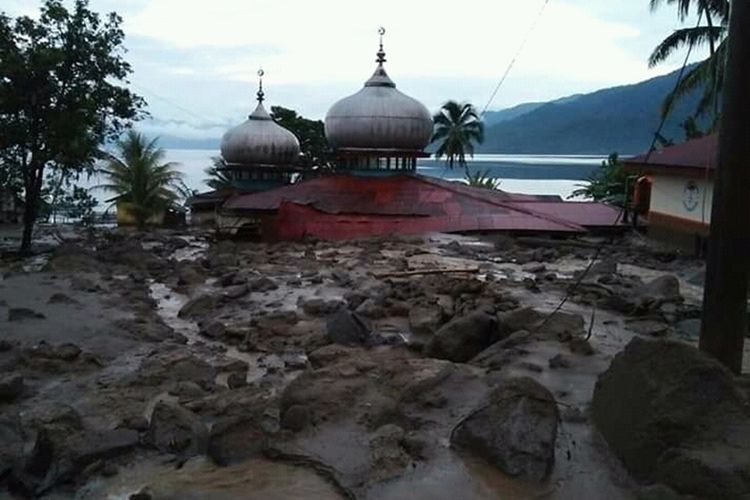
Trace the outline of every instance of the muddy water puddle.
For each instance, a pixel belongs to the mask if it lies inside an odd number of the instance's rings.
[[[252,459],[241,464],[227,467],[216,466],[207,459],[200,458],[189,461],[181,469],[175,469],[174,464],[165,464],[155,460],[144,460],[122,469],[116,477],[94,481],[75,496],[80,500],[128,500],[130,495],[146,487],[154,500],[285,500],[289,499],[336,500],[344,498],[334,487],[311,469],[285,464],[264,459]]]
[[[164,322],[176,332],[186,337],[188,346],[200,345],[204,347],[201,351],[202,357],[206,357],[206,351],[218,352],[224,357],[243,362],[248,365],[247,380],[248,384],[254,382],[266,375],[267,369],[259,364],[262,353],[241,352],[234,346],[230,346],[218,341],[212,341],[200,335],[198,326],[196,322],[179,317],[179,312],[188,300],[187,296],[178,293],[162,283],[154,282],[150,284],[151,297],[157,302],[157,312]],[[218,382],[225,383],[227,374],[220,374]],[[209,356],[213,362],[221,361],[215,356]]]

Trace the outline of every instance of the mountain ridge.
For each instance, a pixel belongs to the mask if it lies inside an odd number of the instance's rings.
[[[674,88],[679,72],[677,71],[638,83],[602,89],[591,93],[573,96],[530,107],[528,112],[489,125],[485,132],[485,142],[477,148],[477,153],[514,154],[608,154],[614,152],[622,154],[637,154],[649,148],[661,119],[661,105],[665,97]],[[696,90],[678,102],[666,122],[661,135],[679,142],[685,136],[680,124],[693,114],[701,94]]]

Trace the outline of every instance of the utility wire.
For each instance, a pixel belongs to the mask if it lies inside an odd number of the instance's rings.
[[[537,16],[530,27],[522,41],[517,51],[510,62],[501,78],[483,109],[480,115],[480,118],[485,115],[489,107],[494,100],[498,92],[504,83],[533,32],[536,28],[551,0],[545,0]]]
[[[599,258],[607,240],[603,240],[598,246],[591,260],[575,282],[567,289],[565,294],[557,306],[544,319],[533,331],[538,331],[549,322],[554,315],[559,312],[582,283]],[[657,129],[654,134],[653,140],[645,159],[643,163],[648,164],[651,156],[656,149],[656,145],[667,119],[668,115],[666,112],[662,117]],[[672,95],[678,89],[683,79],[690,58],[692,54],[693,45],[689,45],[687,53],[673,90]],[[626,199],[623,205],[618,212],[615,224],[620,220],[625,212],[625,208],[627,204],[627,192]],[[593,330],[594,317],[596,308],[594,308],[587,338],[590,338]],[[699,27],[702,20],[703,12],[700,13],[696,27]]]
[[[202,121],[207,125],[217,127],[225,127],[227,124],[214,119],[208,118],[192,111],[180,105],[175,102],[156,93],[140,85],[131,82],[130,84],[138,90],[149,95],[154,98],[165,103],[182,112],[194,118],[200,119]]]
[[[663,110],[662,116],[658,127],[653,137],[651,145],[644,161],[645,165],[649,163],[651,156],[656,149],[656,146],[665,125],[674,102],[674,100],[669,102],[669,108]],[[694,46],[694,44],[689,44],[688,47],[687,53],[677,79],[671,95],[673,96],[678,89],[684,77]],[[697,21],[696,28],[699,28],[703,18],[703,10],[701,10]]]

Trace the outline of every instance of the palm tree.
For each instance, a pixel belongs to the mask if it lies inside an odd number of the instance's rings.
[[[226,163],[222,157],[217,156],[212,158],[212,165],[204,169],[204,173],[209,176],[204,182],[208,186],[212,189],[219,191],[231,188],[232,186],[232,181],[226,171]]]
[[[127,204],[127,210],[132,214],[139,229],[143,229],[150,218],[177,204],[178,200],[187,195],[187,189],[182,180],[183,174],[176,169],[177,164],[172,162],[163,163],[165,151],[157,146],[157,139],[149,140],[143,135],[131,130],[116,144],[117,154],[105,154],[106,165],[100,171],[108,182],[98,187],[112,191],[117,195],[110,201]]]
[[[441,141],[435,153],[435,157],[439,159],[446,156],[448,167],[452,169],[456,161],[460,167],[467,167],[466,155],[473,156],[475,144],[481,144],[484,139],[484,125],[476,109],[469,103],[459,103],[455,101],[447,101],[434,117],[434,131],[431,142]]]
[[[649,59],[649,65],[653,67],[665,61],[678,50],[683,47],[691,49],[703,45],[709,45],[710,56],[692,68],[678,84],[674,91],[667,96],[662,108],[662,116],[667,116],[673,107],[675,101],[694,90],[703,88],[703,94],[696,111],[696,116],[712,111],[714,123],[718,120],[718,104],[723,82],[727,48],[726,40],[729,17],[729,0],[650,0],[652,11],[665,4],[677,4],[679,18],[684,21],[694,9],[705,23],[692,27],[678,29],[661,42],[654,50]]]
[[[502,183],[500,179],[491,176],[489,169],[482,171],[478,171],[472,174],[467,168],[465,176],[466,181],[469,186],[493,190],[499,190]]]

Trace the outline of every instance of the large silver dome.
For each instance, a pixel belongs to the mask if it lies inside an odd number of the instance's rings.
[[[294,163],[300,155],[300,144],[295,135],[288,130],[275,123],[263,105],[263,94],[262,89],[258,94],[258,105],[247,121],[231,129],[224,134],[221,144],[221,153],[224,160],[229,164],[239,164],[243,165],[264,164],[274,165]]]
[[[378,66],[373,75],[360,91],[335,103],[328,112],[325,119],[325,133],[330,145],[337,149],[368,149],[422,151],[429,143],[433,130],[433,122],[430,113],[423,104],[397,90],[395,84],[388,76],[383,66],[385,54],[381,46],[378,56]]]

